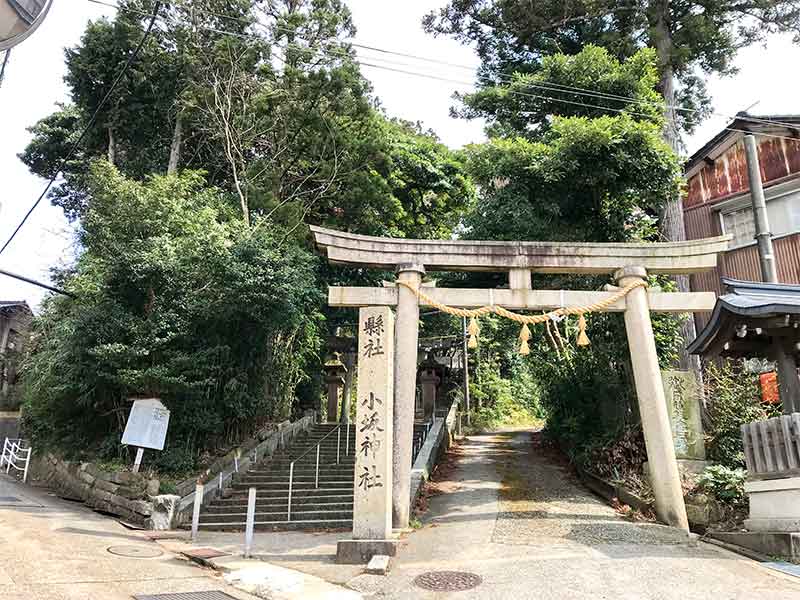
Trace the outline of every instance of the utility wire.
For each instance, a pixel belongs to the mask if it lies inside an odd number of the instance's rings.
[[[31,284],[50,291],[70,297],[75,298],[75,295],[62,289],[51,286],[48,285],[27,277],[13,273],[0,269],[0,275],[6,276],[15,279]]]
[[[113,82],[111,86],[95,110],[79,137],[61,161],[58,167],[49,180],[43,191],[27,212],[0,250],[0,255],[4,252],[48,192],[68,161],[73,155],[94,124],[100,112],[133,62],[138,56],[150,34],[155,22],[162,4],[160,0],[156,2],[147,28],[139,43],[127,60]]]
[[[549,82],[522,82],[529,87],[549,91],[562,91],[574,94],[602,99],[618,100],[661,109],[666,108],[681,113],[700,113],[705,111],[673,104],[633,97],[603,92],[577,86],[572,86]],[[359,43],[351,39],[348,42],[350,46],[370,51],[428,62],[452,68],[465,69],[474,73],[478,67],[456,63],[410,53],[395,51]],[[708,114],[732,120],[737,119],[757,123],[785,127],[791,129],[800,130],[800,125],[769,119],[765,119],[747,115],[730,115],[711,110]],[[191,7],[196,13],[214,16],[248,25],[256,25],[257,21]],[[217,33],[266,41],[257,35],[227,31],[205,26],[197,26],[198,28]],[[295,30],[275,24],[268,25],[279,31],[293,34],[299,39],[303,39]],[[509,85],[520,82],[514,76],[499,74],[498,80]],[[101,0],[87,0],[91,2],[120,10],[120,6],[114,3]],[[147,15],[147,13],[128,8],[131,12]],[[339,51],[340,55],[352,58],[349,54]],[[335,54],[335,50],[326,50],[327,53]],[[302,46],[296,46],[301,49],[312,50]],[[179,3],[186,8],[185,1]],[[367,60],[377,60],[368,56]]]

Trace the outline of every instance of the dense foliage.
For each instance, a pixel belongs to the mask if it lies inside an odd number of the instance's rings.
[[[726,361],[720,365],[711,362],[704,366],[704,384],[706,395],[706,446],[708,459],[732,469],[745,467],[743,445],[741,435],[741,425],[765,419],[780,414],[779,406],[762,403],[758,374],[747,372],[740,361]]]
[[[279,0],[266,5],[248,0],[208,0],[163,4],[153,32],[105,106],[98,108],[121,66],[139,43],[155,3],[151,0],[123,0],[114,18],[89,23],[78,46],[66,50],[67,81],[72,100],[31,127],[33,139],[20,157],[36,175],[50,177],[96,111],[97,119],[49,197],[78,226],[79,258],[77,264],[57,277],[76,297],[48,299],[36,324],[37,340],[25,371],[26,426],[38,445],[107,456],[116,454],[131,395],[158,395],[172,411],[168,450],[157,457],[163,470],[189,469],[203,452],[233,441],[267,419],[284,418],[304,407],[318,407],[323,339],[354,315],[327,310],[324,291],[327,283],[378,282],[381,275],[319,266],[308,248],[306,224],[319,224],[367,234],[418,237],[448,237],[475,194],[463,160],[420,126],[390,118],[381,111],[346,39],[355,33],[350,13],[340,0]]]
[[[161,397],[172,413],[168,447],[157,459],[164,467],[190,468],[199,450],[223,441],[230,435],[252,430],[261,420],[290,416],[295,388],[318,347],[320,293],[315,284],[314,259],[306,252],[282,241],[283,233],[271,223],[257,221],[250,230],[234,217],[219,191],[206,186],[201,176],[191,172],[139,182],[123,177],[107,163],[97,163],[91,171],[87,186],[92,199],[81,233],[83,251],[74,267],[60,277],[74,298],[50,297],[38,321],[25,379],[25,426],[38,445],[115,456],[132,396]]]
[[[582,241],[644,241],[656,239],[656,220],[661,203],[679,190],[679,161],[660,135],[662,120],[659,110],[648,114],[600,115],[588,108],[585,115],[572,106],[562,116],[559,104],[517,98],[512,94],[496,93],[483,110],[493,124],[489,142],[467,148],[468,168],[480,190],[475,209],[465,218],[465,236],[477,239]],[[523,359],[517,355],[519,326],[482,327],[480,361],[486,360],[487,349],[501,347],[506,354],[496,364],[502,378],[518,378],[521,370],[512,367],[521,362],[531,384],[516,390],[519,403],[536,402],[546,414],[548,430],[576,460],[585,460],[592,450],[615,439],[623,429],[639,422],[622,316],[608,313],[587,315],[591,348],[576,348],[577,325],[574,318],[532,327],[531,354]],[[544,59],[544,68],[534,76],[542,84],[587,72],[598,81],[620,82],[646,96],[655,84],[655,56],[646,49],[625,62],[616,61],[602,48],[590,47],[574,56],[555,55]],[[657,344],[664,367],[671,366],[680,343],[677,318],[654,315]],[[598,289],[610,281],[604,277],[536,276],[535,288]],[[482,276],[480,284],[506,282]],[[526,110],[520,110],[519,102],[527,103]],[[518,115],[516,121],[504,115]]]
[[[425,28],[436,34],[452,36],[463,43],[474,45],[482,62],[480,77],[484,87],[505,86],[510,77],[520,86],[527,75],[538,71],[549,55],[560,53],[568,55],[579,54],[588,43],[603,47],[618,59],[629,58],[644,46],[658,50],[659,92],[680,107],[672,116],[681,130],[690,131],[708,114],[710,103],[702,75],[735,73],[733,61],[739,48],[761,41],[771,32],[790,32],[797,36],[800,29],[800,8],[795,0],[721,0],[713,2],[682,0],[651,0],[627,3],[616,0],[569,0],[526,2],[519,0],[452,0],[443,8],[429,14],[424,21]],[[552,87],[530,91],[537,94],[566,98],[574,102],[606,106],[613,110],[621,106],[618,98],[598,94],[630,95],[609,89],[603,80],[578,80],[562,82],[584,91],[558,92]],[[677,78],[678,88],[673,91],[672,77]]]

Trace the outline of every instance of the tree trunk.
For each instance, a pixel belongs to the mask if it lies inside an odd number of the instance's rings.
[[[182,145],[182,116],[179,110],[176,117],[167,171],[168,176],[176,173],[179,165]]]
[[[665,123],[662,136],[676,154],[680,153],[680,136],[678,130],[675,105],[675,92],[674,71],[672,63],[672,55],[674,50],[672,36],[670,29],[670,0],[655,0],[654,5],[653,41],[658,55],[660,76],[659,89],[665,101]],[[680,194],[667,199],[661,210],[660,228],[663,238],[667,241],[686,241],[686,234]],[[679,368],[692,370],[699,374],[700,370],[699,358],[688,354],[685,347],[696,338],[695,318],[691,315],[682,323],[681,334],[684,342],[679,351]],[[686,292],[690,290],[689,276],[679,275],[674,277],[679,291]]]
[[[110,125],[107,129],[108,131],[108,140],[107,159],[110,164],[115,165],[116,155],[116,144],[113,131],[113,129]]]

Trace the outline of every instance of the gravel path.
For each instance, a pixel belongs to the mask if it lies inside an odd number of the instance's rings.
[[[590,492],[561,465],[552,461],[554,454],[538,444],[538,453],[531,446],[536,439],[526,434],[501,434],[496,437],[510,449],[503,459],[497,461],[497,467],[502,479],[499,496],[499,510],[492,541],[496,543],[547,546],[552,544],[587,546],[615,543],[646,544],[673,544],[686,542],[686,535],[675,529],[649,523],[633,523],[623,520],[613,509]]]

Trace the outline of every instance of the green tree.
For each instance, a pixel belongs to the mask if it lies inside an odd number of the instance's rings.
[[[467,167],[479,191],[475,207],[465,219],[466,236],[477,239],[583,241],[650,241],[657,239],[656,216],[665,200],[678,192],[680,184],[680,161],[660,134],[664,118],[659,110],[639,113],[630,101],[621,115],[600,115],[591,107],[566,106],[564,117],[557,112],[562,105],[544,99],[517,97],[501,89],[480,91],[480,101],[493,105],[492,137],[488,142],[467,148]],[[574,318],[532,327],[531,354],[523,359],[517,355],[519,327],[513,324],[482,327],[480,361],[490,361],[504,378],[520,378],[527,373],[530,385],[516,390],[529,405],[535,399],[546,413],[548,429],[577,460],[584,460],[593,446],[603,443],[638,418],[623,320],[616,314],[587,314],[591,348],[576,348],[577,325]],[[613,90],[623,87],[644,98],[652,98],[656,66],[655,54],[647,49],[620,63],[605,50],[590,46],[574,56],[554,55],[543,60],[539,72],[519,78],[521,86],[530,81],[567,83],[589,77]],[[656,317],[653,321],[660,358],[665,366],[675,360],[680,343],[679,324],[673,317]],[[603,277],[537,275],[536,288],[597,289],[611,281]]]
[[[168,448],[158,459],[166,469],[191,468],[200,451],[252,430],[264,418],[287,418],[294,407],[295,388],[305,378],[305,367],[317,357],[321,296],[316,284],[315,259],[293,244],[279,244],[283,233],[273,224],[258,221],[249,229],[236,217],[221,190],[207,187],[199,174],[185,170],[181,176],[156,176],[139,183],[123,176],[106,162],[97,163],[92,167],[87,182],[91,200],[80,235],[83,251],[74,267],[60,275],[61,282],[76,298],[51,297],[37,320],[32,353],[24,369],[25,426],[38,445],[111,456],[118,452],[118,440],[129,409],[128,398],[141,395],[160,396],[172,412]]]

